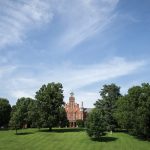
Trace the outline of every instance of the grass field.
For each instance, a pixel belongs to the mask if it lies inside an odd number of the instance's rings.
[[[139,140],[127,134],[123,133],[119,133],[107,134],[102,140],[102,142],[96,141],[92,141],[87,135],[85,131],[77,129],[56,129],[52,132],[51,133],[46,130],[39,131],[36,129],[27,129],[23,130],[19,130],[20,135],[15,135],[15,131],[9,130],[11,131],[0,131],[0,150],[150,150],[150,142],[144,141]]]

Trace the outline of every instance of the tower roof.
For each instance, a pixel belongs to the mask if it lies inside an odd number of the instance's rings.
[[[69,101],[75,101],[74,93],[72,91],[70,94]]]
[[[71,91],[70,96],[73,97],[74,95],[73,91],[72,93]]]

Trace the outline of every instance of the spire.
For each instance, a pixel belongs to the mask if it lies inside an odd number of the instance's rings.
[[[84,110],[83,105],[83,100],[81,103],[80,111],[83,111]]]

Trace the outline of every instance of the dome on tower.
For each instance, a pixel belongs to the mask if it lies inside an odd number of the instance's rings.
[[[70,94],[69,101],[75,101],[74,93],[72,91]]]

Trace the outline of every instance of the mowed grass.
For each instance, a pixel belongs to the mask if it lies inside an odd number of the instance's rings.
[[[19,130],[20,135],[15,135],[15,131],[10,130],[8,131],[0,131],[0,150],[150,150],[150,142],[146,141],[142,141],[135,138],[127,134],[123,133],[117,133],[109,134],[109,133],[104,137],[103,138],[101,142],[99,141],[93,141],[89,138],[84,130],[76,129],[56,129],[55,128],[53,132],[49,132],[46,130],[38,131],[38,129],[26,129],[22,130]]]

